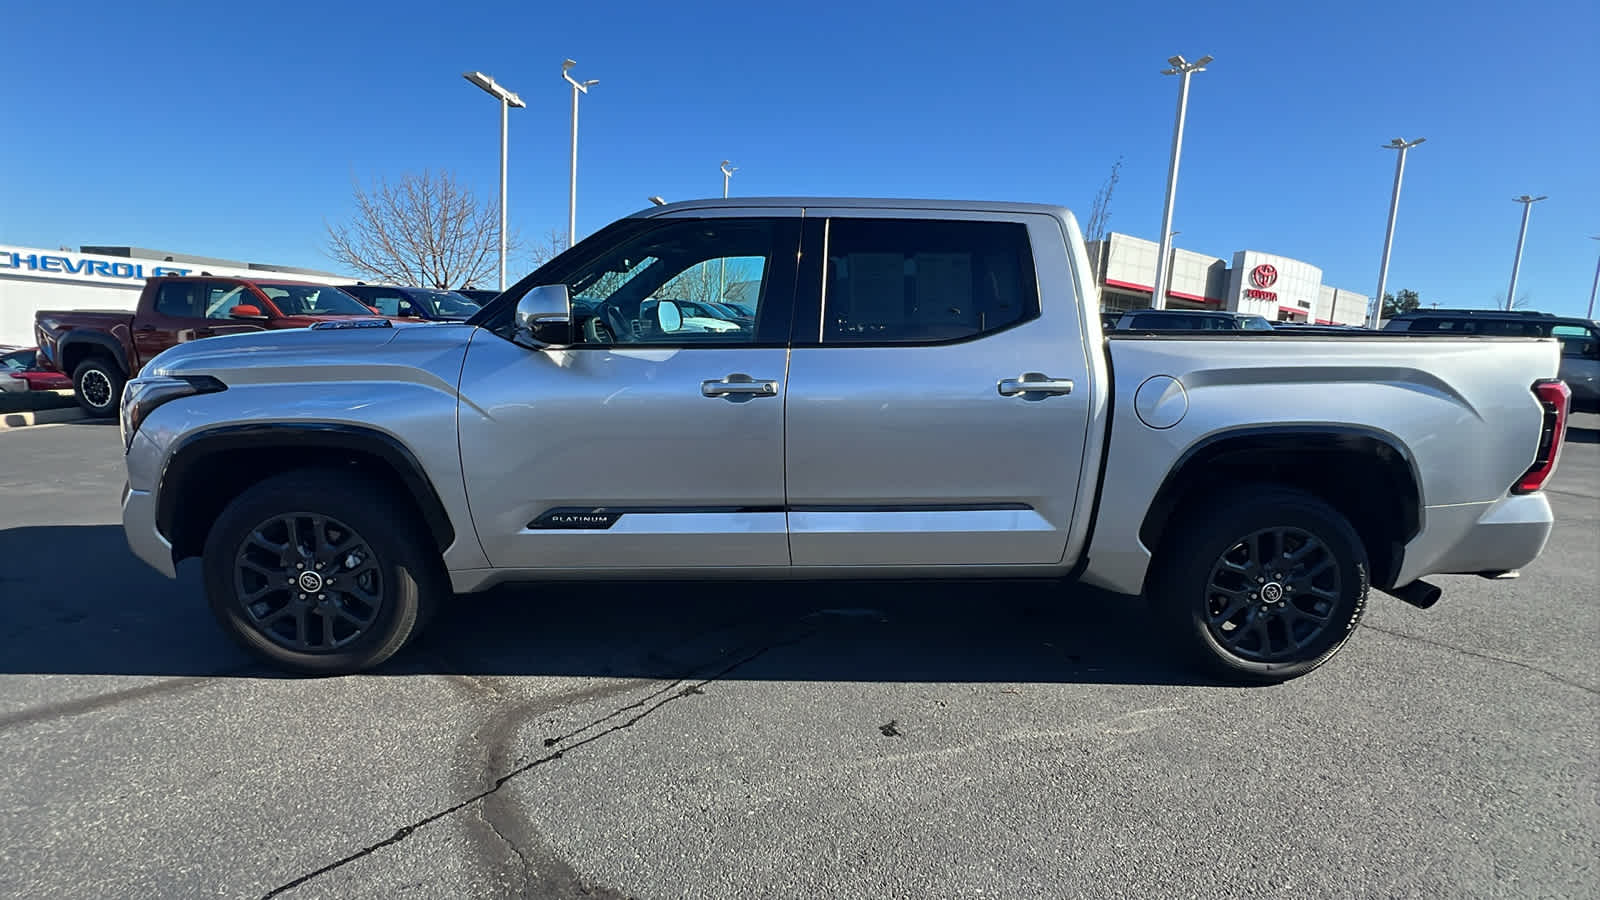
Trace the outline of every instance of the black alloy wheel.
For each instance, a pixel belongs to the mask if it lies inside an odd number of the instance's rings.
[[[1247,484],[1197,497],[1186,504],[1167,531],[1151,569],[1149,594],[1160,609],[1175,650],[1207,671],[1233,681],[1257,683],[1282,681],[1303,675],[1326,663],[1348,642],[1364,613],[1370,586],[1366,547],[1347,519],[1323,499],[1299,489],[1273,484]]]
[[[450,596],[450,584],[437,545],[415,509],[393,484],[348,467],[291,470],[262,480],[232,499],[210,527],[203,551],[204,580],[209,603],[220,624],[247,649],[282,669],[317,675],[349,674],[367,670],[389,659],[417,635],[442,599]]]
[[[1339,601],[1341,583],[1338,562],[1327,546],[1310,533],[1300,528],[1278,527],[1256,531],[1232,546],[1215,561],[1208,582],[1205,614],[1207,629],[1223,648],[1241,659],[1262,662],[1294,661],[1325,635]]]
[[[235,591],[252,625],[267,639],[289,650],[306,653],[324,653],[348,646],[373,626],[383,608],[383,578],[377,555],[360,535],[338,519],[307,512],[295,512],[270,517],[252,529],[235,554]]]

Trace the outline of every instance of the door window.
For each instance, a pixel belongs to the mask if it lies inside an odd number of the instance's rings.
[[[964,340],[999,331],[1039,316],[1039,301],[1026,225],[1000,222],[835,218],[829,222],[822,341],[827,344],[860,343],[933,344]]]
[[[202,297],[203,282],[168,282],[161,285],[156,304],[156,311],[159,315],[175,318],[203,318],[204,308]]]
[[[225,283],[214,283],[206,286],[208,300],[205,311],[205,317],[209,319],[231,319],[233,308],[240,305],[259,306],[253,294],[243,285],[232,285]]]
[[[576,267],[565,279],[571,296],[575,341],[581,344],[679,346],[757,344],[766,333],[787,334],[786,314],[771,302],[771,272],[778,226],[770,220],[711,219],[669,222],[625,242]]]
[[[1557,325],[1552,328],[1552,335],[1561,341],[1563,356],[1578,358],[1600,358],[1600,347],[1593,332],[1581,326]]]

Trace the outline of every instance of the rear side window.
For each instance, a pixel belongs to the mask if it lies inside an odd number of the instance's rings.
[[[1025,224],[998,222],[836,218],[829,223],[823,338],[827,344],[858,343],[932,344],[967,339],[994,332],[1038,317],[1039,302],[1032,257]]]
[[[1581,326],[1558,325],[1552,328],[1552,335],[1561,341],[1563,356],[1577,358],[1600,358],[1600,345],[1595,334],[1588,329]]]
[[[156,312],[163,316],[183,318],[199,318],[204,316],[204,306],[201,299],[201,284],[194,282],[169,282],[161,285],[156,304]]]

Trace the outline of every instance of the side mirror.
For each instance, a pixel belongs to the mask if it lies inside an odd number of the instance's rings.
[[[672,300],[659,300],[656,309],[657,320],[661,331],[665,333],[673,333],[681,329],[683,322],[682,312],[678,305]]]
[[[572,343],[571,313],[568,289],[564,284],[538,286],[531,289],[518,300],[514,315],[516,342],[533,349],[541,349],[552,346],[564,346]]]
[[[258,306],[249,304],[240,304],[231,308],[229,312],[230,318],[249,319],[263,319],[267,318]]]

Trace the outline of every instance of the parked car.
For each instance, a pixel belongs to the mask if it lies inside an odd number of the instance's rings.
[[[1571,389],[1573,410],[1600,413],[1600,322],[1574,317],[1560,317],[1545,312],[1474,309],[1429,309],[1416,310],[1398,315],[1384,323],[1384,331],[1402,331],[1415,334],[1483,335],[1557,338],[1562,344],[1562,355],[1559,376]]]
[[[465,288],[456,288],[455,292],[480,305],[480,306],[492,300],[499,295],[500,291]]]
[[[737,198],[658,206],[606,227],[510,288],[460,329],[328,322],[297,331],[229,336],[176,346],[150,362],[121,405],[128,474],[121,515],[132,551],[170,578],[183,558],[201,557],[205,593],[224,628],[255,653],[289,670],[325,673],[365,670],[398,652],[451,596],[523,579],[1054,577],[1152,598],[1149,637],[1235,679],[1281,681],[1321,666],[1348,641],[1375,587],[1425,609],[1441,592],[1423,579],[1435,573],[1507,574],[1537,558],[1553,528],[1544,486],[1559,459],[1567,411],[1555,340],[1362,336],[1114,333],[1103,341],[1083,325],[1087,248],[1069,211],[1039,204]],[[668,292],[731,259],[763,273],[751,329],[692,331]]]
[[[414,287],[388,286],[354,284],[342,285],[341,289],[386,316],[416,318],[432,321],[464,321],[481,308],[478,303],[458,292]]]
[[[21,392],[70,389],[72,385],[71,379],[57,372],[39,367],[36,360],[37,352],[35,347],[0,352],[0,392]]]
[[[319,321],[354,316],[374,317],[376,312],[334,286],[312,283],[213,276],[148,278],[133,313],[112,311],[40,311],[34,316],[40,366],[71,376],[79,405],[92,416],[114,417],[125,381],[148,360],[174,345],[219,335],[306,327]]]
[[[1263,316],[1238,312],[1182,309],[1170,309],[1158,310],[1149,309],[1128,311],[1119,318],[1114,330],[1127,331],[1272,331],[1273,324]]]

